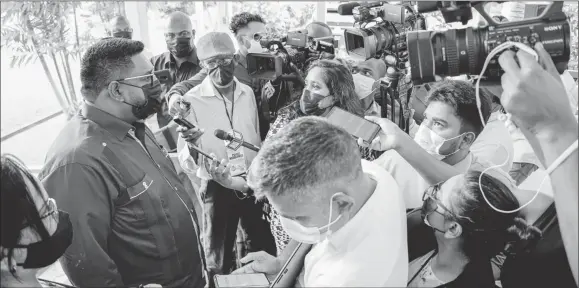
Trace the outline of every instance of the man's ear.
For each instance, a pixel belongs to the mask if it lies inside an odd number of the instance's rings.
[[[454,222],[450,222],[447,227],[448,227],[444,235],[445,238],[450,239],[454,239],[460,237],[462,234],[462,226],[456,222],[452,221]]]
[[[334,197],[333,201],[337,204],[340,211],[347,211],[351,209],[355,203],[355,202],[354,198],[344,193],[339,193]]]
[[[463,138],[463,140],[461,144],[460,143],[460,148],[463,149],[470,147],[475,141],[476,139],[476,134],[475,136],[474,132],[467,132],[462,136]]]
[[[110,82],[107,88],[109,94],[111,98],[117,101],[122,102],[124,101],[124,98],[120,89],[121,84],[116,81]]]

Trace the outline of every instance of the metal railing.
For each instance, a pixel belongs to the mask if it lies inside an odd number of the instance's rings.
[[[45,117],[25,126],[5,135],[0,138],[0,142],[7,140],[17,135],[37,126],[64,113],[61,109],[60,111],[54,113],[50,115]]]

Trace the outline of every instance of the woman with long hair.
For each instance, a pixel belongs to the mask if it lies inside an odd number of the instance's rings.
[[[502,213],[493,209],[487,202],[498,209],[511,211],[519,208],[519,202],[507,186],[492,176],[476,171],[470,171],[465,174],[455,176],[443,183],[432,186],[424,192],[422,211],[423,222],[432,229],[437,242],[437,248],[414,260],[409,264],[408,279],[408,287],[495,287],[495,278],[492,270],[491,259],[504,250],[511,251],[516,251],[517,243],[523,240],[531,240],[540,237],[541,232],[533,226],[528,226],[524,220],[516,213]]]
[[[1,251],[1,281],[3,287],[42,287],[41,283],[37,277],[60,258],[71,243],[73,235],[72,226],[68,214],[58,210],[55,201],[50,198],[38,179],[29,172],[21,161],[10,155],[1,155],[1,162],[1,223],[2,231],[0,247]]]

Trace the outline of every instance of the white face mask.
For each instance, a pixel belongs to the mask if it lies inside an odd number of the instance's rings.
[[[441,147],[448,141],[451,141],[457,138],[462,136],[464,133],[450,139],[446,139],[440,136],[423,124],[421,124],[418,129],[415,135],[414,140],[426,151],[437,159],[441,160],[454,154],[460,150],[459,148],[451,153],[443,156],[440,152]]]
[[[307,244],[316,244],[321,242],[331,235],[331,226],[335,223],[340,219],[342,215],[340,215],[332,222],[332,213],[333,199],[336,194],[334,194],[330,200],[330,210],[328,224],[324,226],[320,227],[306,227],[293,220],[284,217],[280,217],[280,221],[284,229],[291,238],[299,242]],[[328,231],[322,233],[321,230],[325,229]]]
[[[373,87],[376,82],[377,81],[372,78],[358,73],[353,75],[352,74],[354,82],[356,95],[357,94],[361,100],[371,95],[374,95],[374,92],[378,89]]]
[[[248,51],[248,53],[262,53],[263,51],[263,49],[260,43],[257,41],[253,39],[251,39],[250,42],[251,46],[247,49]]]

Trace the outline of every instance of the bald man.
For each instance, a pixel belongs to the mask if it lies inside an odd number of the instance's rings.
[[[173,85],[190,78],[197,74],[201,69],[197,55],[196,48],[194,44],[195,32],[190,18],[187,14],[177,11],[169,15],[165,27],[165,31],[164,35],[168,51],[154,57],[151,60],[155,70],[162,70],[169,69],[171,77],[169,82],[163,85],[164,96],[170,90]],[[177,137],[176,126],[172,126],[162,131],[168,146],[168,150],[172,150],[177,148],[176,143]],[[161,113],[156,114],[159,128],[165,127],[171,122],[172,118],[168,112],[167,101],[164,101]]]
[[[125,16],[120,15],[115,17],[109,22],[109,30],[110,36],[118,38],[132,39],[132,35],[133,31],[128,20]]]

